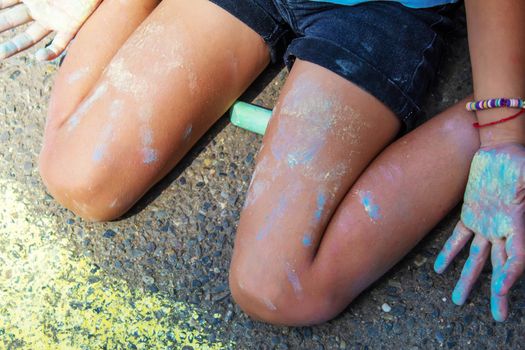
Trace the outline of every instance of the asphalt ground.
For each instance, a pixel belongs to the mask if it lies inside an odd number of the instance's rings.
[[[455,306],[449,298],[466,257],[464,251],[444,276],[437,275],[432,268],[434,258],[459,218],[459,207],[452,212],[403,260],[359,297],[337,318],[320,326],[296,328],[272,326],[250,320],[233,302],[228,289],[227,276],[235,230],[262,137],[232,126],[226,117],[222,118],[173,171],[144,197],[123,219],[108,223],[87,223],[59,205],[47,193],[38,175],[37,158],[41,143],[46,108],[57,63],[37,64],[30,55],[25,54],[0,63],[0,348],[15,349],[148,349],[157,348],[188,349],[226,348],[249,349],[472,349],[520,349],[524,347],[525,283],[521,279],[511,294],[511,317],[504,323],[493,322],[489,311],[490,265],[486,267],[472,295],[463,307]],[[466,37],[463,29],[450,40],[444,63],[426,103],[426,114],[429,118],[469,94],[472,89]],[[281,67],[270,67],[241,99],[269,108],[273,107],[287,73]]]

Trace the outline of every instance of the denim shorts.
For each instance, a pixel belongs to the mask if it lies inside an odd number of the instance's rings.
[[[391,1],[372,1],[353,6],[346,6],[308,0],[210,0],[249,26],[262,37],[270,48],[272,61],[276,62],[283,58],[289,69],[297,58],[319,65],[349,80],[374,96],[392,110],[400,119],[405,127],[405,131],[411,129],[421,114],[421,105],[437,70],[444,47],[444,35],[454,29],[454,23],[448,16],[454,4],[424,9],[412,9]]]

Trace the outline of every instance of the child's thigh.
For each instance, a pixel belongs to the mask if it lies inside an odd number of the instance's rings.
[[[288,294],[291,285],[298,292],[313,295],[318,290],[316,286],[301,287],[295,278],[311,266],[326,226],[338,205],[353,183],[371,161],[397,134],[400,124],[392,112],[374,97],[340,76],[312,63],[298,60],[295,64],[277,105],[258,157],[256,168],[241,217],[236,239],[231,271],[232,291],[240,304],[246,306],[241,299],[252,291],[258,294],[263,289],[268,289],[262,294],[277,303]]]
[[[126,1],[116,0],[105,0],[85,23],[68,49],[66,56],[55,79],[48,112],[49,118],[47,124],[50,128],[63,122],[75,110],[78,105],[87,95],[115,54],[146,17],[151,13],[161,0]]]
[[[84,217],[101,220],[113,218],[123,213],[176,164],[194,143],[227,109],[232,102],[244,91],[269,62],[268,47],[255,32],[226,12],[208,1],[200,0],[190,2],[173,0],[162,2],[131,36],[113,58],[87,96],[63,122],[47,129],[40,161],[40,168],[43,179],[51,193],[63,204]]]

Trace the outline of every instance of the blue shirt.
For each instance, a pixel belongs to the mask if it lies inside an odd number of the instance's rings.
[[[412,8],[424,8],[437,6],[447,4],[454,3],[458,0],[386,0],[389,1],[396,1],[400,3],[405,6]],[[327,2],[344,5],[354,5],[366,2],[373,1],[379,1],[377,0],[311,0],[314,1]]]

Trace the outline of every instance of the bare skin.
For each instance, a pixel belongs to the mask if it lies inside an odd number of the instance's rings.
[[[320,323],[337,315],[362,291],[398,261],[458,202],[463,194],[472,158],[479,145],[479,135],[471,126],[475,116],[464,111],[463,103],[458,104],[389,146],[401,128],[397,118],[375,98],[339,76],[311,63],[297,60],[280,98],[259,155],[257,168],[240,222],[229,280],[234,298],[253,317],[273,323],[297,325]],[[129,2],[105,0],[81,28],[58,76],[51,100],[40,164],[43,179],[50,192],[61,203],[86,219],[105,220],[117,218],[129,209],[147,190],[173,168],[188,150],[248,86],[269,62],[268,48],[257,34],[225,11],[204,0],[188,2],[180,0]],[[506,256],[494,254],[493,260],[500,268],[505,262]],[[500,293],[507,293],[513,281],[504,280]],[[2,0],[0,4],[10,7],[17,0]]]
[[[253,31],[216,5],[201,0],[189,3],[185,1],[165,1],[156,7],[157,1],[141,4],[137,2],[105,1],[83,27],[71,48],[57,79],[50,105],[48,123],[40,159],[40,168],[43,179],[51,194],[61,203],[87,219],[96,220],[108,220],[121,216],[154,184],[169,172],[191,147],[251,83],[269,62],[269,52],[263,40]],[[93,42],[100,42],[98,49],[93,51]],[[115,19],[114,13],[128,13]]]
[[[299,325],[320,323],[336,316],[362,291],[398,261],[459,202],[463,193],[471,159],[479,144],[477,132],[470,126],[474,119],[460,103],[381,151],[396,135],[399,125],[393,114],[377,100],[351,83],[333,73],[311,63],[299,61],[295,64],[284,88],[264,139],[254,176],[238,229],[230,274],[230,283],[234,299],[253,317],[274,323]],[[289,138],[283,142],[283,133]],[[379,156],[368,166],[380,151]]]

